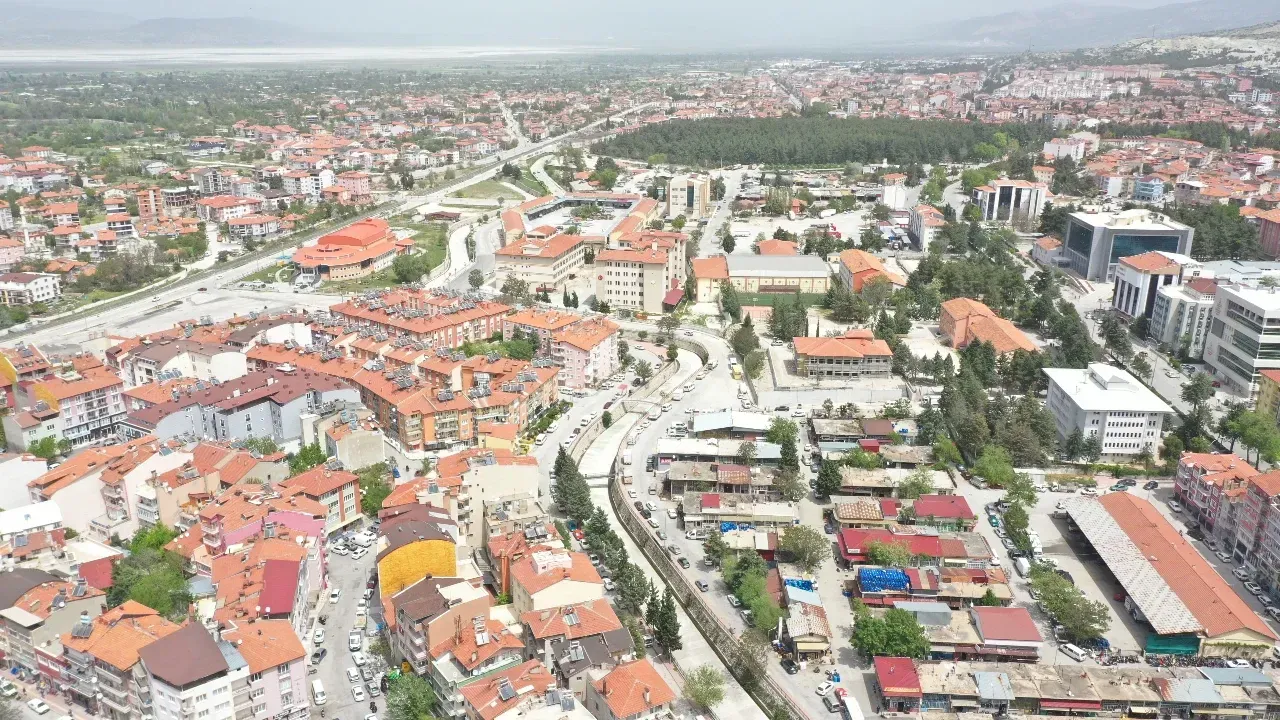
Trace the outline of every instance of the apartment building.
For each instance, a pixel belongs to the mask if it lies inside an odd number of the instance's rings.
[[[1126,317],[1131,319],[1139,317],[1152,318],[1160,288],[1172,285],[1181,285],[1184,281],[1201,275],[1201,265],[1189,257],[1167,252],[1154,251],[1120,258],[1114,277],[1113,308]]]
[[[160,523],[184,531],[198,522],[198,517],[190,511],[193,497],[211,497],[243,480],[255,480],[269,485],[289,476],[289,468],[284,452],[264,457],[247,450],[236,449],[224,444],[200,441],[189,453],[185,450],[172,452],[182,464],[169,470],[144,475],[140,484],[129,490],[136,504],[134,511],[139,527],[144,528]]]
[[[206,196],[223,194],[230,192],[231,182],[236,176],[232,170],[209,167],[207,168],[198,168],[191,171],[190,176],[200,195]]]
[[[549,356],[560,368],[558,375],[561,386],[578,389],[599,386],[618,370],[621,365],[618,355],[619,325],[604,317],[594,317],[554,332]]]
[[[536,550],[526,557],[511,564],[512,591],[511,595],[514,610],[521,614],[532,611],[564,606],[570,604],[596,600],[603,597],[603,582],[585,553],[567,551],[561,548]]]
[[[263,212],[269,209],[268,202],[260,199],[240,197],[229,195],[215,195],[198,199],[195,203],[197,217],[201,220],[219,223],[223,223],[235,219]]]
[[[1233,545],[1238,521],[1237,512],[1250,480],[1259,473],[1251,464],[1234,454],[1202,453],[1182,453],[1175,475],[1175,495],[1183,505],[1189,517],[1197,521],[1202,530],[1210,537],[1229,540],[1224,545]]]
[[[526,281],[532,291],[559,292],[570,277],[583,271],[587,237],[580,235],[556,234],[546,238],[536,238],[523,236],[518,240],[513,240],[495,252],[496,284],[500,286],[507,277],[513,276]]]
[[[1174,353],[1185,351],[1191,358],[1202,358],[1211,322],[1217,288],[1216,280],[1198,276],[1181,284],[1159,286],[1152,312],[1148,336],[1167,347]]]
[[[573,326],[583,321],[585,316],[557,308],[548,308],[532,305],[518,310],[502,318],[502,331],[504,340],[511,340],[517,333],[521,333],[527,338],[535,339],[541,353],[550,353],[553,339],[555,333]]]
[[[276,537],[289,536],[314,539],[324,537],[324,526],[328,511],[327,507],[302,495],[296,489],[280,488],[274,489],[260,485],[243,483],[230,488],[198,508],[199,542],[203,546],[204,560],[215,560],[228,552],[232,552],[265,533],[269,527]],[[196,562],[197,572],[204,574],[210,570]]]
[[[229,220],[227,224],[231,237],[241,241],[248,240],[257,240],[278,233],[280,229],[280,220],[275,216],[254,214]]]
[[[1149,203],[1160,203],[1164,201],[1166,188],[1165,181],[1162,177],[1155,175],[1149,175],[1134,180],[1132,193],[1134,201]]]
[[[523,663],[469,684],[461,689],[464,711],[462,716],[469,720],[511,720],[518,717],[530,717],[536,720],[545,720],[567,716],[573,720],[580,720],[572,704],[562,705],[557,690],[557,681],[553,674],[535,659]],[[551,707],[551,714],[540,713],[545,707]]]
[[[42,421],[50,421],[54,426],[53,435],[77,445],[104,439],[112,439],[125,416],[125,408],[122,395],[123,381],[114,373],[91,356],[80,356],[51,375],[15,385],[15,405]]]
[[[83,613],[73,628],[61,636],[64,668],[60,682],[73,697],[75,702],[97,716],[112,720],[141,720],[152,715],[153,701],[147,676],[140,663],[140,651],[153,642],[177,631],[179,626],[162,617],[155,610],[128,599],[121,605],[95,618]]]
[[[11,230],[14,226],[14,222],[11,208],[6,201],[0,201],[0,231],[6,231]]]
[[[116,366],[121,377],[132,387],[170,378],[191,378],[201,382],[198,388],[203,390],[208,382],[228,382],[244,376],[247,372],[247,360],[240,348],[218,342],[209,342],[191,337],[143,336],[139,346],[128,352],[116,355]]]
[[[1259,584],[1269,591],[1277,588],[1280,583],[1280,507],[1280,472],[1273,471],[1256,475],[1249,479],[1238,516],[1234,540],[1230,550],[1235,561],[1242,563]]]
[[[1280,338],[1276,337],[1280,324],[1280,296],[1274,287],[1257,287],[1219,282],[1216,290],[1203,357],[1210,373],[1228,387],[1251,396],[1257,393],[1259,373],[1267,369],[1280,369]]]
[[[1113,280],[1121,258],[1140,255],[1154,251],[1190,256],[1195,230],[1164,215],[1143,209],[1134,209],[1116,213],[1102,212],[1098,213],[1082,212],[1070,213],[1063,233],[1066,243],[1065,257],[1071,269],[1086,279],[1097,282],[1109,282]]]
[[[303,196],[312,202],[318,202],[324,190],[335,184],[335,176],[332,170],[327,168],[312,168],[314,169],[292,171],[282,174],[282,190],[289,195]]]
[[[391,336],[404,336],[434,351],[438,348],[456,348],[466,342],[485,339],[503,330],[503,319],[512,308],[504,304],[426,291],[398,288],[372,299],[357,298],[329,307],[327,318],[320,318],[318,333],[333,343],[340,343],[351,336],[359,337],[358,326],[368,326],[376,342],[378,333],[387,336],[379,342],[387,345]]]
[[[971,201],[982,212],[982,220],[1010,222],[1016,220],[1031,222],[1038,218],[1048,197],[1048,188],[1044,183],[1001,178],[973,189]]]
[[[531,611],[521,615],[526,656],[536,659],[556,674],[561,687],[566,688],[580,700],[585,699],[587,685],[596,677],[609,672],[620,664],[635,657],[635,646],[629,630],[623,625],[607,600],[601,599],[557,608]]]
[[[247,699],[237,681],[232,683],[233,705],[238,720],[308,720],[311,703],[306,649],[291,624],[284,620],[259,619],[239,624],[233,624],[221,633],[225,647],[233,648],[247,665],[248,675]],[[222,703],[214,705],[211,716],[216,715]]]
[[[1154,457],[1159,445],[1164,418],[1173,411],[1165,402],[1125,371],[1103,363],[1091,363],[1087,369],[1049,368],[1043,370],[1049,379],[1047,405],[1054,418],[1060,440],[1064,440],[1077,430],[1085,437],[1099,436],[1103,458],[1126,459],[1145,453]]]
[[[696,220],[710,215],[712,211],[711,202],[711,178],[700,175],[677,175],[669,180],[666,197],[666,217],[673,218],[682,215],[690,220]]]
[[[279,482],[278,486],[297,493],[326,507],[324,534],[328,536],[362,520],[359,479],[355,473],[340,469],[331,461]]]
[[[678,304],[678,297],[670,296],[682,294],[679,288],[679,279],[671,276],[667,252],[653,247],[647,250],[608,248],[600,252],[595,259],[597,276],[596,297],[614,307],[655,314],[674,308],[674,304],[668,306],[667,301],[672,299]]]
[[[427,577],[455,577],[459,575],[457,548],[462,540],[454,513],[426,502],[400,502],[396,494],[388,495],[392,504],[384,504],[377,517],[382,521],[376,546],[379,592],[385,597],[389,597]],[[446,503],[458,499],[453,496],[440,496],[439,500]],[[425,489],[431,494],[430,481]]]
[[[643,658],[621,664],[606,675],[588,685],[585,703],[589,711],[599,720],[648,720],[666,715],[671,711],[676,701],[676,694],[652,665],[649,659]]]
[[[152,716],[158,720],[246,720],[251,714],[252,702],[249,696],[249,666],[236,647],[224,640],[217,640],[198,623],[188,623],[176,631],[154,641],[139,651],[152,699]]]
[[[52,660],[61,653],[48,653],[49,643],[57,641],[63,633],[68,632],[84,616],[95,617],[101,613],[106,594],[78,577],[74,580],[65,580],[39,570],[29,569],[15,569],[3,574],[0,583],[0,633],[0,649],[9,668],[17,668],[34,675],[61,675],[60,666]]]
[[[796,373],[805,377],[826,378],[889,377],[892,361],[892,351],[884,341],[874,338],[871,330],[855,329],[847,332],[842,336],[833,338],[799,337],[793,340],[796,356]]]
[[[1088,143],[1084,139],[1071,137],[1073,138],[1055,138],[1044,143],[1042,153],[1045,159],[1050,160],[1069,158],[1078,164],[1082,161],[1087,152]]]
[[[946,224],[943,214],[936,208],[930,205],[921,204],[911,208],[908,229],[909,235],[919,249],[928,250],[932,245],[937,235]]]
[[[901,173],[888,173],[881,178],[881,187],[880,202],[891,210],[896,211],[905,210],[907,201],[907,189],[905,184],[907,176]]]
[[[0,274],[0,303],[9,306],[28,306],[38,303],[49,304],[61,297],[61,289],[59,276],[55,274],[21,272]]]

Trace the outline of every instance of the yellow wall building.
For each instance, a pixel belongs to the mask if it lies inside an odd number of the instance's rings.
[[[1256,411],[1265,417],[1276,421],[1280,416],[1280,370],[1267,369],[1260,371],[1259,386],[1259,392],[1256,403]]]
[[[457,577],[456,540],[438,522],[409,519],[383,523],[378,544],[377,562],[381,596],[388,597],[428,576],[439,577]]]

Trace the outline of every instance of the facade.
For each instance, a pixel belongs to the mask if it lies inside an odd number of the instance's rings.
[[[383,523],[379,530],[376,553],[380,592],[387,596],[392,596],[426,577],[457,577],[457,548],[459,541],[458,525],[445,509],[425,504],[411,504],[383,510],[380,514]]]
[[[1125,371],[1105,364],[1093,363],[1086,369],[1048,368],[1044,370],[1049,379],[1047,405],[1053,415],[1060,439],[1064,440],[1078,429],[1085,439],[1099,435],[1103,458],[1131,458],[1146,452],[1154,457],[1159,447],[1164,418],[1173,411],[1165,402]]]
[[[1162,177],[1151,175],[1134,180],[1133,199],[1138,202],[1155,203],[1163,203],[1165,195],[1165,183]]]
[[[532,291],[559,292],[570,278],[582,272],[585,260],[586,238],[580,235],[556,234],[547,238],[522,237],[512,241],[495,252],[495,270],[499,287],[509,275],[526,281]]]
[[[921,204],[914,207],[910,212],[910,217],[908,227],[909,234],[918,249],[927,250],[931,247],[937,234],[946,223],[944,216],[938,209],[930,205]]]
[[[90,357],[80,357],[60,373],[18,385],[15,400],[19,406],[27,408],[40,419],[54,418],[56,436],[78,445],[101,439],[114,438],[117,427],[125,418],[125,408],[123,400],[123,381],[114,373]]]
[[[1171,285],[1181,285],[1185,280],[1200,275],[1200,264],[1188,257],[1166,252],[1154,251],[1142,254],[1120,258],[1114,277],[1113,308],[1128,318],[1145,317],[1151,320],[1160,288]]]
[[[905,183],[907,178],[906,174],[896,173],[884,174],[881,180],[881,203],[885,205],[891,210],[897,211],[906,209],[907,195]]]
[[[1231,547],[1233,557],[1243,563],[1244,567],[1257,582],[1269,590],[1280,586],[1280,547],[1275,546],[1280,537],[1280,484],[1280,472],[1273,471],[1251,477],[1244,494],[1235,531],[1234,543]]]
[[[1160,286],[1157,292],[1149,326],[1149,337],[1169,348],[1173,352],[1185,351],[1192,358],[1202,358],[1210,326],[1217,288],[1217,281],[1200,276],[1181,284]]]
[[[1077,164],[1084,158],[1087,148],[1087,143],[1081,138],[1055,138],[1044,143],[1042,154],[1047,159],[1071,158]]]
[[[695,280],[695,302],[701,303],[714,302],[719,296],[721,284],[729,279],[726,255],[717,255],[707,258],[694,258],[691,262],[692,270]]]
[[[839,254],[839,278],[846,287],[855,293],[859,293],[867,283],[879,278],[886,280],[894,290],[902,288],[906,285],[906,278],[898,274],[887,271],[882,260],[875,255],[858,249],[848,249]]]
[[[818,294],[825,293],[829,287],[830,269],[825,261],[813,255],[785,256],[773,256],[734,254],[724,258],[727,279],[739,292],[756,293],[801,293]],[[695,274],[700,266],[695,262]],[[699,297],[703,297],[700,282]],[[718,283],[714,289],[718,294]]]
[[[326,537],[362,519],[359,478],[355,473],[331,467],[327,462],[280,482],[279,486],[297,492],[301,495],[321,504],[327,508],[324,531]]]
[[[584,553],[549,548],[537,550],[511,565],[512,590],[511,595],[514,609],[518,613],[561,607],[570,604],[596,600],[603,597],[603,582],[595,568]]]
[[[1111,282],[1121,258],[1157,251],[1190,256],[1195,230],[1163,215],[1146,210],[1135,209],[1116,213],[1096,213],[1078,212],[1069,214],[1064,233],[1066,247],[1065,256],[1071,269],[1089,281]]]
[[[1239,524],[1238,513],[1251,478],[1259,474],[1252,465],[1234,454],[1200,453],[1182,453],[1174,478],[1174,493],[1189,517],[1197,521],[1206,536],[1226,541],[1221,543],[1225,548],[1234,545],[1235,532]]]
[[[551,358],[562,368],[558,375],[561,386],[573,388],[597,387],[618,370],[620,366],[618,355],[619,325],[606,318],[599,317],[585,320],[568,328],[555,332],[551,346]]]
[[[158,720],[236,720],[239,710],[249,702],[249,666],[233,645],[215,640],[199,623],[189,623],[178,630],[154,641],[139,651],[146,674],[153,706],[152,716]]]
[[[1255,406],[1256,412],[1265,417],[1274,420],[1280,419],[1280,370],[1267,369],[1259,372],[1259,390]]]
[[[1280,322],[1280,296],[1274,287],[1254,287],[1219,282],[1217,288],[1203,355],[1209,371],[1224,384],[1239,392],[1251,395],[1257,393],[1259,372],[1266,369],[1280,369],[1280,338],[1276,337]]]
[[[595,260],[597,277],[596,297],[613,307],[654,314],[661,314],[669,292],[673,290],[679,291],[680,278],[671,276],[667,252],[653,247],[647,250],[620,249],[610,248],[600,251]]]
[[[711,179],[705,176],[695,175],[679,175],[669,180],[666,198],[666,217],[672,218],[682,215],[692,221],[711,215]]]
[[[0,274],[0,303],[9,306],[26,306],[38,303],[49,304],[61,297],[60,278],[55,274],[31,273],[24,272]]]
[[[151,643],[178,630],[178,626],[162,617],[155,610],[130,600],[95,619],[83,614],[74,628],[61,636],[65,667],[62,680],[72,701],[99,716],[113,720],[138,720],[151,715],[152,699],[146,674],[140,664],[139,651]]]
[[[988,221],[1011,221],[1021,219],[1032,221],[1039,217],[1048,195],[1048,187],[1043,183],[1001,178],[986,185],[975,188],[972,194],[972,201],[982,213],[982,219]]]
[[[854,330],[847,331],[844,336],[832,338],[798,337],[793,340],[796,356],[796,371],[799,375],[816,378],[888,377],[892,363],[892,351],[884,341],[874,338],[870,330]]]
[[[1280,257],[1280,209],[1272,209],[1258,215],[1259,241],[1265,256],[1275,259]],[[0,229],[3,229],[3,218],[0,216]],[[0,209],[0,215],[4,211]]]
[[[939,328],[944,339],[954,348],[962,348],[974,342],[990,343],[998,356],[1020,350],[1034,352],[1039,349],[1026,335],[1009,321],[1000,317],[985,304],[968,298],[956,298],[942,303]]]
[[[343,229],[324,236],[313,246],[302,246],[294,251],[293,262],[299,267],[302,277],[310,278],[313,282],[321,280],[346,280],[362,278],[390,267],[396,256],[408,251],[413,245],[412,240],[400,240],[390,229],[386,221],[379,218],[371,218],[356,222]]]

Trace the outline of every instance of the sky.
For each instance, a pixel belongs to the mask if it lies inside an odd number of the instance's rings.
[[[648,47],[669,51],[688,47],[691,52],[728,47],[804,47],[807,43],[856,51],[855,43],[910,36],[913,26],[1017,10],[1030,10],[1063,5],[1065,0],[989,0],[983,3],[965,3],[952,0],[634,0],[610,3],[600,0],[489,0],[482,3],[430,0],[305,0],[306,12],[299,12],[300,2],[267,2],[263,0],[223,0],[213,5],[182,0],[118,0],[111,4],[111,12],[142,19],[173,17],[245,16],[285,23],[308,30],[332,33],[361,32],[399,32],[447,45],[603,45],[641,49]],[[1153,7],[1175,0],[1072,0],[1066,4]],[[101,0],[58,0],[49,4],[102,11]]]

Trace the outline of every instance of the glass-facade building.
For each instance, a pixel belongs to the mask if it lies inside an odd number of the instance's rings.
[[[1113,279],[1118,261],[1122,258],[1157,251],[1190,255],[1194,232],[1191,228],[1159,215],[1140,210],[1116,214],[1106,213],[1074,213],[1069,215],[1064,232],[1067,259],[1071,269],[1090,281],[1109,282]]]

